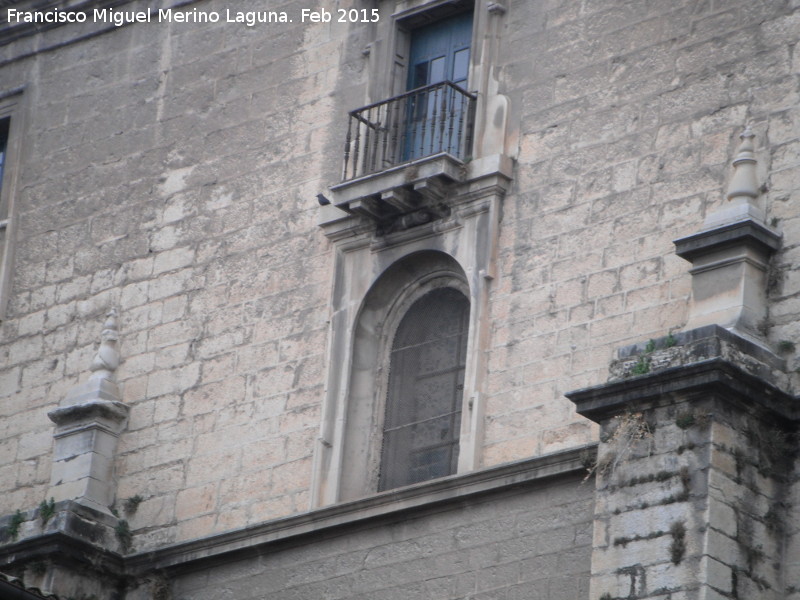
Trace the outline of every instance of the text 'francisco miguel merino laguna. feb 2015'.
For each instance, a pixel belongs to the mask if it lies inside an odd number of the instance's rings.
[[[161,9],[149,11],[119,11],[112,8],[96,9],[92,11],[64,11],[57,8],[47,11],[25,11],[9,8],[6,15],[8,24],[23,23],[75,23],[94,22],[109,23],[119,26],[131,23],[165,22],[172,23],[215,23],[220,22],[237,23],[252,27],[258,24],[281,23],[291,23],[295,19],[286,11],[238,11],[227,9],[223,12],[219,11],[202,11],[195,8],[190,10]],[[377,9],[355,9],[347,10],[338,8],[338,16],[322,8],[316,10],[303,7],[297,16],[302,23],[326,23],[334,20],[338,22],[377,22],[379,17]]]

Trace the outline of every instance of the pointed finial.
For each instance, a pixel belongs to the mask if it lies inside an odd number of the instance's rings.
[[[736,157],[732,162],[734,173],[729,183],[727,197],[730,202],[739,197],[745,197],[745,199],[755,199],[759,194],[759,187],[756,174],[756,162],[754,148],[754,135],[751,128],[747,126],[740,136],[741,141]]]
[[[101,343],[90,366],[92,373],[89,379],[108,379],[113,381],[115,379],[114,372],[118,366],[120,361],[120,357],[117,348],[117,343],[119,336],[117,325],[117,310],[113,308],[107,313],[101,336]]]

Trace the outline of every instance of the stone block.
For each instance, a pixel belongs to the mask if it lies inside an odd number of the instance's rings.
[[[0,372],[0,397],[10,396],[18,391],[19,387],[21,371],[19,367],[14,367]]]
[[[610,515],[609,520],[609,527],[614,536],[624,538],[632,538],[636,536],[646,536],[658,531],[668,532],[672,524],[679,521],[684,521],[686,517],[686,504],[681,502],[660,506],[653,506],[646,509],[634,510],[618,515]]]
[[[55,485],[61,482],[75,481],[89,477],[102,482],[111,482],[113,460],[109,458],[93,452],[88,452],[68,459],[57,461],[53,463],[51,479],[51,485]]]
[[[63,461],[92,451],[95,447],[95,441],[98,429],[85,429],[60,438],[59,442],[55,446],[52,458],[56,461]],[[114,439],[114,445],[116,445],[116,439]]]
[[[196,385],[199,379],[200,364],[193,363],[188,365],[167,370],[156,371],[148,375],[147,386],[147,395],[152,398],[166,394],[181,393]]]
[[[19,438],[17,453],[17,458],[21,460],[32,458],[49,453],[52,447],[52,433],[48,430],[23,433]]]
[[[736,541],[717,531],[713,530],[709,530],[706,535],[705,551],[709,557],[713,557],[717,561],[731,567],[746,568],[745,560]]]
[[[733,539],[737,539],[738,533],[737,515],[734,508],[722,501],[709,495],[707,502],[707,508],[708,522],[709,526],[719,531]]]
[[[216,507],[216,492],[217,484],[213,483],[202,486],[179,491],[176,498],[176,518],[181,521],[209,513]]]
[[[679,565],[669,561],[656,565],[651,566],[647,568],[647,587],[649,590],[680,589],[686,590],[696,586],[701,579],[696,562],[685,558]]]
[[[156,275],[168,271],[172,271],[187,267],[193,264],[195,256],[195,249],[187,247],[181,247],[162,252],[156,255],[154,259],[153,274]]]
[[[724,593],[731,593],[733,590],[733,573],[730,567],[719,562],[707,556],[701,558],[700,570],[706,574],[701,580],[717,591]]]

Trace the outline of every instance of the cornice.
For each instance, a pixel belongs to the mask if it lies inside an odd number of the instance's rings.
[[[618,415],[626,410],[639,410],[651,405],[673,402],[677,399],[687,400],[715,396],[746,411],[755,412],[794,422],[800,418],[800,411],[795,398],[763,379],[747,372],[721,357],[714,357],[691,364],[669,368],[650,374],[573,391],[565,394],[576,406],[577,413],[598,423]]]
[[[351,529],[358,526],[374,526],[408,516],[408,513],[435,510],[482,495],[502,492],[561,476],[581,476],[585,471],[586,457],[596,452],[596,445],[591,445],[464,474],[444,478],[378,494],[365,498],[322,508],[225,533],[125,557],[127,575],[135,576],[156,570],[192,571],[231,561],[251,553],[262,553],[279,544],[301,543],[311,536],[333,535],[342,528]]]

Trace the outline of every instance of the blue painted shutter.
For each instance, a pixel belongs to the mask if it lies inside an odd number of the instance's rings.
[[[447,81],[454,83],[463,88],[467,87],[472,29],[472,13],[465,13],[416,29],[412,31],[407,87],[409,91]],[[444,85],[410,95],[407,110],[408,122],[403,154],[405,160],[419,158],[442,152],[458,155],[458,131],[454,127],[463,117],[465,107],[454,91]]]

